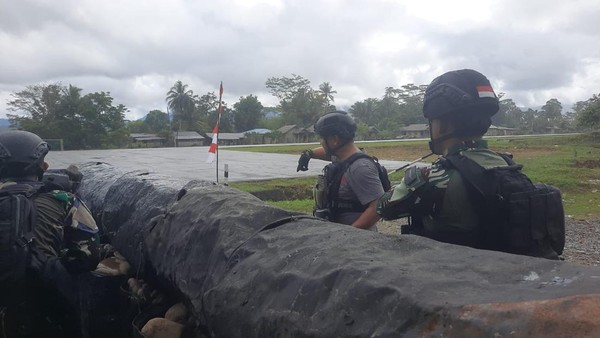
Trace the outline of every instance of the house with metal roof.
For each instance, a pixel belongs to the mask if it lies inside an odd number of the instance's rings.
[[[245,133],[218,133],[218,145],[239,145],[243,144],[246,137]],[[210,145],[212,142],[213,133],[206,133],[205,145]],[[206,142],[208,139],[208,143]]]
[[[272,136],[272,130],[263,128],[258,128],[242,132],[246,136],[244,144],[267,144],[274,143],[275,141]]]
[[[173,133],[177,147],[200,146],[204,145],[205,137],[194,131],[177,131]]]
[[[400,127],[399,133],[400,132],[399,138],[429,138],[429,128],[428,124],[411,124],[405,127],[401,128]]]
[[[511,128],[492,125],[491,125],[485,135],[488,136],[500,136],[513,135],[517,134],[519,130],[516,128]]]
[[[131,140],[130,147],[135,148],[142,148],[163,147],[166,143],[166,139],[155,134],[149,133],[131,133],[130,136]]]
[[[288,143],[299,143],[314,142],[317,138],[316,134],[315,134],[313,125],[304,128],[297,125],[285,125],[277,130],[281,135],[279,142]]]

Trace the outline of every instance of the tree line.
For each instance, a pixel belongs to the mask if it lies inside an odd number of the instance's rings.
[[[210,132],[217,121],[219,99],[213,91],[199,96],[186,84],[178,81],[165,93],[166,112],[159,109],[151,110],[142,120],[130,121],[125,120],[126,106],[114,103],[109,91],[81,95],[82,89],[72,85],[64,86],[59,83],[27,86],[24,90],[12,93],[7,105],[12,114],[7,114],[12,127],[32,131],[47,139],[64,139],[65,149],[94,149],[128,147],[130,133],[155,133],[170,141],[174,132],[184,131]],[[257,128],[266,128],[274,131],[272,137],[276,138],[276,130],[282,126],[293,124],[308,128],[322,114],[337,109],[335,105],[335,91],[329,82],[324,82],[314,89],[309,80],[294,73],[290,76],[268,78],[265,85],[271,94],[279,100],[277,107],[264,107],[255,95],[242,96],[231,108],[223,101],[219,132],[242,132]],[[569,112],[563,112],[562,103],[555,98],[550,99],[539,109],[521,109],[510,99],[500,92],[500,110],[493,118],[493,125],[519,129],[523,133],[544,133],[554,128],[568,131],[600,128],[600,94],[594,94],[589,100],[577,102]],[[380,138],[395,138],[403,126],[418,123],[427,123],[421,113],[426,85],[417,85],[410,83],[398,88],[386,87],[381,98],[367,98],[346,108],[358,123],[357,133],[366,135],[371,127],[377,128]],[[268,112],[277,112],[273,115],[267,115]]]

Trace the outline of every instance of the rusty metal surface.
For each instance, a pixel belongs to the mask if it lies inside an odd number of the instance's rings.
[[[421,326],[418,332],[418,336],[425,337],[509,337],[513,338],[546,337],[591,337],[600,337],[600,294],[584,294],[553,299],[503,303],[471,304],[456,308],[442,310]]]

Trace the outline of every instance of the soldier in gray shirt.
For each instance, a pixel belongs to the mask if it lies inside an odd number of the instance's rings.
[[[362,229],[377,230],[376,224],[380,218],[376,211],[377,200],[385,193],[379,175],[378,169],[374,161],[363,153],[354,143],[354,137],[356,129],[356,123],[345,111],[335,111],[324,115],[314,125],[315,132],[321,137],[321,147],[305,150],[299,159],[298,170],[308,170],[308,163],[311,158],[332,161],[333,165],[327,166],[342,171],[341,175],[331,175],[339,186],[334,193],[329,192],[329,214],[328,219],[334,222],[346,224]]]
[[[343,175],[340,184],[338,196],[339,200],[344,200],[355,201],[362,206],[369,206],[370,203],[379,199],[384,193],[377,169],[374,162],[367,158],[359,158],[352,163]],[[354,224],[365,211],[341,211],[335,215],[334,221],[339,223],[348,224]],[[366,229],[377,231],[376,225],[374,224]]]

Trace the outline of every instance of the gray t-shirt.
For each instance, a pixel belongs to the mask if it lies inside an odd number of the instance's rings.
[[[359,201],[364,206],[375,200],[379,199],[384,193],[383,187],[379,178],[378,170],[374,162],[367,158],[359,158],[352,163],[342,177],[339,190],[338,197],[343,200]],[[352,224],[363,212],[341,212],[336,216],[335,223]],[[370,230],[376,230],[375,224]]]

